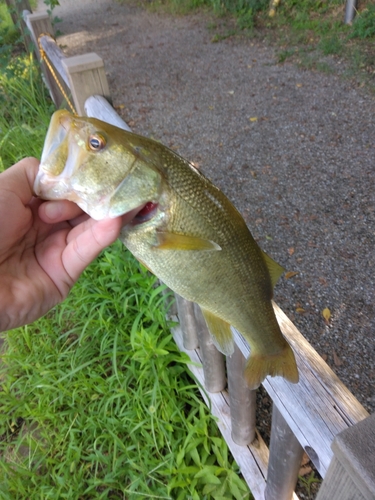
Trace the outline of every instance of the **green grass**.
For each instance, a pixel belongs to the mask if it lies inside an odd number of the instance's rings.
[[[13,23],[11,18],[8,12],[8,8],[4,0],[0,2],[0,43],[2,50],[4,45],[14,44],[19,38],[19,34],[16,28]]]
[[[10,59],[5,70],[0,73],[0,170],[8,167],[25,156],[39,156],[41,151],[50,117],[54,109],[53,105],[43,85],[37,65],[30,56],[25,55]]]
[[[196,386],[186,371],[187,356],[179,352],[171,337],[165,317],[164,298],[155,278],[142,268],[118,241],[86,270],[66,301],[33,325],[7,333],[7,346],[0,372],[2,389],[0,427],[1,440],[0,491],[9,493],[4,498],[52,499],[69,498],[171,498],[176,499],[249,498],[248,491],[208,409],[202,401]]]
[[[227,447],[186,366],[188,357],[178,351],[170,333],[170,326],[165,319],[166,309],[162,290],[155,278],[137,262],[119,241],[104,252],[83,274],[65,301],[33,324],[6,333],[0,365],[0,496],[2,500],[171,498],[179,500],[250,499],[251,495]],[[42,84],[37,67],[27,55],[14,58],[0,75],[0,171],[29,154],[39,157],[53,107]]]

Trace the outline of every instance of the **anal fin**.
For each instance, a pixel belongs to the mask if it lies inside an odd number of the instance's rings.
[[[233,336],[231,331],[230,324],[215,315],[211,312],[205,309],[201,308],[204,317],[212,337],[214,343],[217,348],[225,355],[231,355],[234,351]]]

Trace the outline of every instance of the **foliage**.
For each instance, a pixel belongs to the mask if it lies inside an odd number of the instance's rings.
[[[133,259],[119,241],[86,270],[66,301],[35,324],[8,333],[6,351],[0,373],[2,391],[0,425],[1,443],[1,492],[8,492],[8,499],[26,498],[30,500],[44,498],[172,498],[176,499],[249,498],[247,487],[238,475],[238,468],[233,461],[209,411],[200,398],[197,388],[186,372],[187,356],[179,352],[171,337],[165,317],[163,286]]]
[[[315,476],[315,472],[313,470],[310,474],[305,477],[299,476],[299,481],[301,485],[305,488],[307,497],[310,498],[315,498],[319,487],[322,481],[321,479]]]
[[[57,0],[44,0],[44,4],[48,6],[51,9],[55,8],[55,7],[60,5],[59,1]]]
[[[353,23],[351,38],[357,37],[362,39],[374,37],[375,35],[375,5],[369,5],[368,8],[359,13],[356,17]]]
[[[14,25],[10,15],[8,11],[8,7],[5,3],[0,1],[0,71],[3,71],[7,66],[9,62],[11,54],[12,48],[20,43],[20,35],[18,30]]]
[[[4,3],[0,3],[0,10],[4,15],[0,24],[0,40],[7,40],[0,49],[0,105],[0,171],[14,163],[26,155],[39,156],[53,106],[51,101],[42,82],[38,65],[33,59],[31,55],[26,55],[18,32],[13,25],[11,18]]]
[[[19,34],[16,28],[13,23],[8,11],[7,4],[0,2],[0,45],[6,44],[8,45],[16,42],[19,38]]]
[[[43,85],[38,67],[31,55],[14,58],[8,64],[6,69],[0,73],[0,169],[6,168],[26,155],[39,157],[51,114],[54,108],[52,103]]]

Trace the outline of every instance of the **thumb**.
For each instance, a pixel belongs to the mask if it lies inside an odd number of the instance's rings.
[[[98,255],[102,250],[114,242],[118,237],[121,229],[122,223],[121,217],[112,219],[108,219],[97,221],[90,219],[82,223],[71,231],[67,239],[68,243],[63,253],[62,258],[64,268],[74,283],[83,271]]]

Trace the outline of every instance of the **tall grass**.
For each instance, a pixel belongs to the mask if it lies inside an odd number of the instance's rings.
[[[179,352],[171,337],[162,291],[155,278],[134,260],[119,241],[109,248],[85,271],[65,302],[31,325],[5,333],[0,366],[0,498],[5,500],[84,499],[123,499],[156,498],[184,500],[227,499],[247,499],[251,496],[209,410],[201,400],[196,384],[186,368],[187,356]],[[28,56],[15,58],[0,78],[0,168],[6,168],[22,157],[32,155],[39,157],[53,107],[42,85],[38,69]]]
[[[25,55],[9,59],[6,69],[0,73],[0,170],[6,168],[25,156],[39,156],[42,148],[45,133],[47,129],[50,117],[54,107],[46,92],[41,80],[39,69],[31,56]]]
[[[159,498],[186,499],[249,498],[247,487],[238,475],[238,469],[229,455],[226,443],[220,437],[215,423],[186,370],[187,356],[179,352],[171,337],[165,317],[164,299],[155,278],[137,264],[119,241],[86,270],[66,301],[33,325],[7,333],[7,346],[0,371],[2,387],[0,427],[1,441],[0,489],[4,498],[15,499],[106,498]]]

